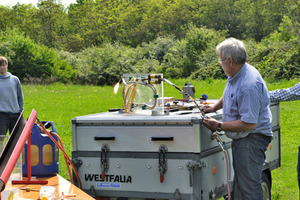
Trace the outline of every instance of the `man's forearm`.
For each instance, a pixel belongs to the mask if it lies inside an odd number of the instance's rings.
[[[214,111],[216,111],[220,109],[222,109],[223,105],[223,96],[213,105]]]
[[[270,96],[270,101],[273,102],[290,101],[296,100],[300,100],[300,83],[297,84],[290,88],[284,89],[278,90],[280,89],[274,90],[269,92]]]
[[[241,132],[255,129],[256,128],[256,124],[252,123],[246,123],[240,120],[236,120],[234,121],[222,122],[222,124],[221,128],[223,131],[234,132]]]

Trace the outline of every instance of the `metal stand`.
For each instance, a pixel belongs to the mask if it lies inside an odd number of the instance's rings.
[[[31,135],[30,133],[27,141],[27,168],[28,176],[27,180],[12,180],[12,184],[48,184],[48,181],[46,180],[31,180]],[[1,196],[0,199],[1,200]]]
[[[12,181],[12,184],[46,184],[49,182],[45,181],[35,180],[31,180],[31,131],[34,124],[37,118],[37,113],[33,109],[27,121],[23,118],[21,113],[17,123],[13,130],[5,147],[0,156],[0,193],[4,190],[7,183],[16,164],[18,159],[21,154],[25,144],[28,140],[28,151],[27,155],[28,163],[28,180]],[[17,125],[19,127],[16,129]]]

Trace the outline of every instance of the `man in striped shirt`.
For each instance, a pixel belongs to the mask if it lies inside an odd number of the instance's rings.
[[[300,100],[300,82],[298,83],[292,87],[285,89],[280,89],[274,90],[269,92],[270,97],[270,101],[271,103],[285,101],[289,101]],[[299,189],[300,191],[300,144],[298,148],[299,149],[298,156],[297,173],[298,179],[298,183]],[[299,192],[299,196],[300,198],[300,194]]]
[[[290,88],[284,89],[280,89],[274,90],[269,92],[270,96],[270,100],[272,104],[272,102],[291,101],[296,100],[300,100],[300,82]]]

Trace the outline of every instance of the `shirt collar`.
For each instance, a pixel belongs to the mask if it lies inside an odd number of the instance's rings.
[[[7,74],[3,76],[0,75],[0,79],[5,79],[10,77],[11,75],[10,71],[9,73],[8,71]]]
[[[247,67],[247,63],[245,63],[236,75],[232,77],[228,77],[228,80],[230,84],[234,84],[245,72]]]

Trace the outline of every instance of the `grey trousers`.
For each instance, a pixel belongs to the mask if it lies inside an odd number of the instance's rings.
[[[239,139],[234,139],[232,143],[233,165],[235,175],[234,179],[234,183],[233,187],[234,191],[233,200],[263,200],[263,189],[261,183],[262,169],[265,159],[265,152],[268,146],[272,139],[272,137],[263,136],[259,134],[255,133],[250,133],[247,137]]]

